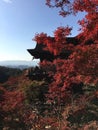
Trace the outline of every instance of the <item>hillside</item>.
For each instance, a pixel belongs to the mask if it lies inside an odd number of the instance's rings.
[[[81,130],[93,128],[93,130],[97,130],[98,126],[97,124],[98,116],[98,94],[95,86],[83,86],[83,92],[82,94],[78,93],[74,93],[69,95],[69,99],[68,97],[65,105],[63,102],[59,104],[55,102],[51,101],[51,99],[48,95],[50,80],[48,81],[46,77],[43,77],[46,75],[42,75],[42,70],[32,68],[32,76],[31,74],[29,75],[34,77],[29,79],[25,74],[26,71],[22,71],[18,69],[12,69],[4,67],[0,67],[0,73],[2,77],[2,80],[0,86],[0,130],[5,130],[3,129],[10,130],[18,130],[16,129],[25,130],[30,130],[34,127],[34,130],[42,130],[46,129],[53,130],[57,130],[59,126],[60,129],[58,130],[62,130],[64,126],[64,130],[69,130],[73,129]],[[38,71],[39,72],[41,77],[41,74],[43,78],[39,80],[37,77],[37,79],[33,78],[39,75]]]
[[[23,72],[19,69],[15,68],[10,68],[2,66],[0,66],[0,83],[3,83],[7,81],[9,77],[14,77],[19,75]]]

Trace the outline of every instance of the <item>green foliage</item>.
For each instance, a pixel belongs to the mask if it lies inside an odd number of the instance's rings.
[[[32,81],[31,83],[24,86],[24,90],[23,90],[25,94],[27,103],[31,104],[39,102],[44,102],[45,98],[45,94],[47,93],[47,88],[48,90],[47,85],[45,82],[46,81]]]
[[[21,74],[23,72],[19,69],[13,68],[11,68],[0,66],[0,83],[3,83],[7,81],[9,77],[13,76],[11,77],[16,76],[17,76]]]

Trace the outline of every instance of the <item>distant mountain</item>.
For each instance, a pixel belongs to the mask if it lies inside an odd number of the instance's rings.
[[[3,66],[13,68],[18,68],[22,69],[30,67],[38,66],[38,61],[37,60],[27,61],[19,61],[13,60],[11,61],[0,61],[0,66]]]

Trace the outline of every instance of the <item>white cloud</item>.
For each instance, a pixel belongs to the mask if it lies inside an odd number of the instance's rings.
[[[2,0],[7,3],[12,3],[12,0]]]

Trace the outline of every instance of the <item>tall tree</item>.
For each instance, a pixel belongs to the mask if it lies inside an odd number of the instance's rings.
[[[46,5],[47,5],[52,8],[56,7],[60,9],[59,14],[64,17],[71,14],[75,15],[79,12],[85,12],[85,17],[81,20],[77,21],[79,22],[77,23],[81,25],[81,31],[78,35],[77,37],[79,41],[80,42],[75,44],[77,45],[73,45],[72,43],[67,44],[66,39],[66,38],[71,32],[72,28],[68,27],[69,26],[62,27],[58,27],[54,32],[54,38],[52,38],[45,33],[37,34],[34,39],[38,44],[45,44],[47,49],[52,53],[55,55],[59,55],[60,52],[64,50],[67,51],[71,51],[70,55],[66,60],[56,59],[52,62],[49,63],[45,62],[41,63],[42,67],[43,66],[50,64],[54,67],[55,65],[55,70],[50,72],[52,75],[54,80],[53,81],[50,85],[49,89],[50,97],[54,99],[58,98],[58,101],[60,98],[60,101],[66,99],[65,97],[69,95],[69,89],[72,93],[76,91],[72,88],[74,88],[74,85],[79,87],[81,83],[86,84],[92,84],[96,85],[98,82],[98,71],[97,73],[98,67],[98,1],[96,0],[72,0],[74,1],[68,0],[46,0]],[[81,91],[83,90],[79,90],[77,91]]]

